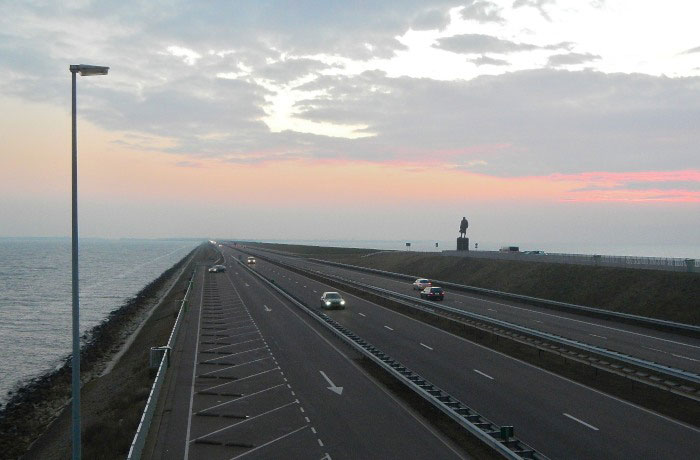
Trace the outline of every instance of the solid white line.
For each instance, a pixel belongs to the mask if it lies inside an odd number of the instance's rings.
[[[432,351],[433,349],[433,348],[425,344],[421,343],[420,344],[420,345]]]
[[[217,388],[237,382],[238,382],[270,372],[277,370],[281,370],[279,369],[281,368],[277,367],[272,369],[264,371],[241,378],[228,382],[227,382],[210,387],[203,390],[201,391],[210,391]]]
[[[201,284],[202,284],[200,295],[200,308],[198,321],[197,336],[196,340],[194,358],[192,375],[191,386],[191,390],[189,406],[187,429],[185,444],[184,460],[188,460],[190,438],[191,432],[192,411],[193,403],[194,391],[196,376],[197,362],[201,323],[201,319],[203,307],[204,285],[204,280],[202,276]]]
[[[245,419],[214,431],[199,437],[193,440],[189,441],[190,444],[198,440],[200,440],[221,432],[238,425],[244,423],[248,422],[252,420],[287,407],[299,402],[296,400],[286,404],[251,417]]]
[[[242,344],[258,341],[263,341],[265,340],[261,337],[255,339],[243,341],[244,342],[233,343],[225,345],[223,345],[208,349],[202,351],[211,351],[216,350],[227,347],[231,347],[236,346]],[[219,339],[223,339],[225,338],[221,338]]]
[[[285,438],[308,427],[308,425],[305,425],[290,432],[261,445],[256,447],[237,456],[230,459],[230,460],[234,460],[240,458],[260,449],[269,445],[275,442]]]
[[[212,358],[208,360],[202,361],[202,363],[209,363],[217,360],[222,359],[241,354],[268,348],[267,345],[266,346],[238,352],[220,356],[221,357]]]
[[[483,372],[476,369],[474,369],[474,373],[475,372],[489,379],[494,380],[494,378],[488,375]]]
[[[384,328],[388,329],[388,330],[392,331],[395,330],[390,327],[385,325]]]
[[[362,313],[357,313],[360,315],[364,317],[366,317],[366,315]]]
[[[270,390],[284,385],[284,383],[279,384],[256,392],[245,395],[236,399],[231,400],[203,409],[198,412],[204,412],[216,408],[251,397],[265,392]]]
[[[213,371],[208,372],[200,375],[204,376],[214,374],[223,371],[227,370],[244,365],[269,359],[273,359],[274,361],[274,356],[270,356],[266,357],[257,359],[243,363],[241,363]]]
[[[599,431],[599,429],[594,426],[587,423],[569,414],[565,413],[563,413],[563,415],[595,431]]]

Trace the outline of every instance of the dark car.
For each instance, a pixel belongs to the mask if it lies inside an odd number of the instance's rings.
[[[223,265],[214,265],[208,269],[208,272],[213,273],[221,272],[225,272],[226,271],[226,267]]]
[[[444,289],[440,287],[428,287],[421,291],[420,295],[422,299],[435,300],[444,300]]]
[[[321,307],[325,309],[336,308],[341,309],[345,309],[345,302],[341,295],[337,292],[324,292],[321,298]]]

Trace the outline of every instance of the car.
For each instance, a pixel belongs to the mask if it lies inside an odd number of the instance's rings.
[[[421,291],[420,295],[422,299],[433,300],[444,300],[444,289],[440,287],[436,287],[430,286],[432,287],[427,287],[422,291]]]
[[[413,282],[413,289],[421,291],[428,287],[432,286],[432,284],[430,280],[422,278],[416,279],[417,280]]]
[[[546,252],[541,250],[530,250],[528,251],[524,251],[524,254],[543,255],[546,255]]]
[[[248,264],[254,264],[256,263],[256,259],[254,257],[250,256],[246,260]]]
[[[321,297],[321,308],[328,309],[333,308],[344,309],[346,302],[338,292],[324,292]]]
[[[226,267],[223,265],[214,265],[208,269],[208,272],[211,273],[224,272],[226,271]]]

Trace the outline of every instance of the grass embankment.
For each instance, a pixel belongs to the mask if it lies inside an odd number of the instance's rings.
[[[129,347],[108,374],[99,376],[109,362],[122,347],[170,284],[189,256],[185,258],[147,286],[90,333],[91,340],[81,350],[81,406],[83,458],[116,459],[125,458],[139,422],[153,379],[148,370],[149,347],[164,345],[167,341],[179,308],[178,300],[182,298],[192,268],[197,261],[217,256],[213,249],[199,250],[176,285],[155,309]],[[66,360],[63,367],[32,382],[20,390],[0,414],[0,458],[55,459],[70,458],[71,447],[70,360]]]
[[[307,246],[261,244],[256,246],[297,253],[305,256],[396,272],[502,291],[650,317],[692,324],[700,324],[700,274],[669,271],[587,266],[564,264],[495,260],[412,252],[379,252],[375,249],[326,248]]]

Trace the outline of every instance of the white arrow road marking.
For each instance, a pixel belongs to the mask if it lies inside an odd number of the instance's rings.
[[[273,311],[266,305],[264,305],[265,312],[266,311]]]
[[[599,431],[599,429],[569,414],[565,413],[563,413],[563,415],[595,431]]]
[[[339,395],[341,395],[343,390],[343,387],[339,387],[334,384],[330,379],[323,371],[319,371],[320,373],[328,383],[331,386],[327,387],[327,388],[332,391]]]

